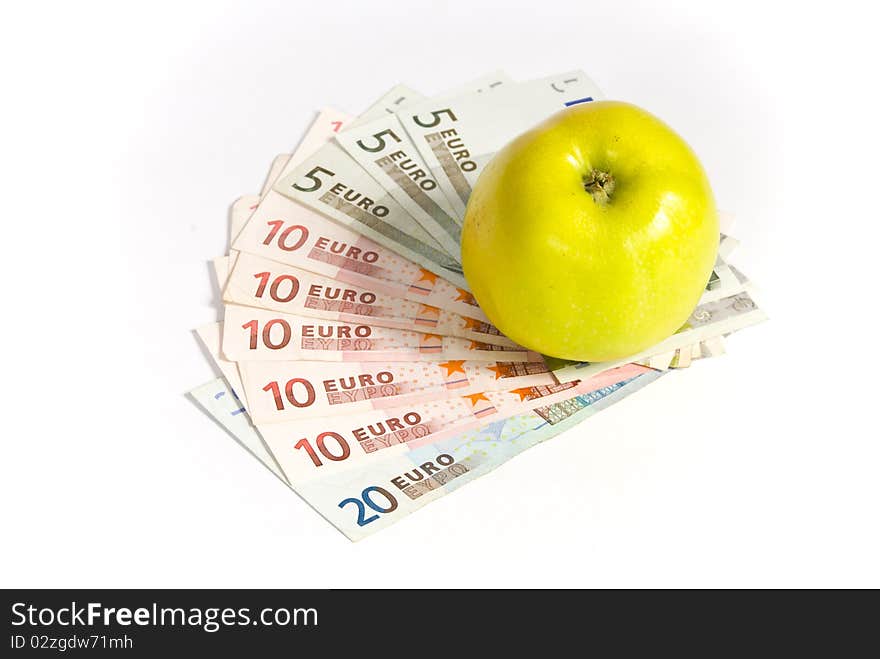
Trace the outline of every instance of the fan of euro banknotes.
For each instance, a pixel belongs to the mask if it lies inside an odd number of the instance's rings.
[[[294,151],[274,158],[261,193],[239,197],[231,206],[229,253],[212,261],[223,303],[223,320],[195,330],[222,376],[191,391],[192,398],[274,474],[353,541],[369,535],[477,478],[533,445],[545,441],[674,370],[723,353],[726,335],[762,320],[747,279],[727,261],[737,241],[722,233],[718,261],[702,298],[682,330],[645,352],[615,363],[571,363],[546,359],[504,337],[481,311],[462,273],[459,249],[462,220],[469,194],[484,166],[504,144],[563,107],[603,98],[597,86],[580,70],[518,83],[496,72],[430,98],[400,84],[357,117],[330,108],[319,112]]]

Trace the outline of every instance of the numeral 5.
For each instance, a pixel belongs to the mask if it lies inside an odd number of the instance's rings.
[[[298,190],[306,192],[311,192],[317,190],[322,186],[323,182],[318,176],[319,173],[323,173],[331,177],[335,176],[335,173],[325,168],[318,166],[312,168],[304,177],[312,182],[311,187],[306,187],[302,186],[298,183],[294,183],[292,187]]]
[[[441,122],[440,114],[447,114],[452,121],[458,121],[451,109],[446,108],[434,111],[431,114],[433,120],[430,123],[422,121],[418,115],[414,115],[411,119],[418,125],[427,128],[436,126]]]
[[[387,135],[395,141],[399,143],[402,140],[396,135],[392,129],[385,129],[371,136],[377,141],[377,146],[374,147],[370,147],[365,144],[363,139],[357,140],[356,144],[363,150],[369,152],[379,152],[386,148],[387,144],[383,136]]]

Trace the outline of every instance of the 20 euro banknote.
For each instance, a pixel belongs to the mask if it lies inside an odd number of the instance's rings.
[[[557,404],[505,419],[390,458],[371,461],[295,486],[296,492],[320,514],[354,542],[399,521],[429,503],[450,493],[494,469],[518,454],[571,428],[598,412],[657,380],[663,373],[652,371],[627,381],[615,384],[591,393],[577,396]],[[256,432],[238,424],[233,432],[252,435],[249,440],[261,440]],[[223,380],[204,386],[209,390]],[[212,409],[207,411],[213,416],[222,412]],[[249,439],[239,437],[242,444],[247,446]]]

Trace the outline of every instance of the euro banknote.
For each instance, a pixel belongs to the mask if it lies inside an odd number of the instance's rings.
[[[214,322],[202,326],[196,329],[195,333],[203,348],[217,369],[235,394],[235,398],[240,401],[242,408],[247,409],[247,400],[237,363],[231,360],[227,360],[222,354],[222,323]]]
[[[327,415],[347,414],[494,390],[508,390],[523,387],[555,385],[557,381],[544,362],[527,363],[505,362],[470,362],[463,360],[451,360],[447,362],[350,362],[262,361],[240,362],[239,369],[249,406],[248,410],[255,424],[276,423]]]
[[[275,184],[274,190],[385,246],[404,257],[449,280],[463,288],[467,288],[467,283],[462,274],[460,263],[444,251],[438,242],[418,224],[396,200],[334,141],[324,146]]]
[[[724,260],[728,260],[731,255],[740,244],[738,240],[730,235],[722,232],[719,244],[718,253],[718,257]]]
[[[369,324],[460,337],[505,346],[517,346],[511,340],[504,336],[492,325],[429,305],[389,296],[378,291],[345,284],[336,280],[243,252],[236,259],[223,293],[224,302],[325,319]]]
[[[344,127],[354,123],[353,118],[349,115],[332,108],[325,108],[319,112],[293,152],[276,156],[270,167],[259,195],[245,195],[233,204],[230,222],[230,244],[234,241],[251,215],[256,209],[260,201],[278,194],[272,192],[272,187],[282,175],[288,173],[307,156],[313,153],[330,140],[332,136],[341,131]],[[407,94],[415,94],[400,84],[381,97],[369,111],[363,116],[367,119],[377,117],[387,113],[399,103],[407,100]],[[412,99],[424,97],[416,94]]]
[[[228,277],[231,270],[231,256],[227,255],[216,257],[211,260],[211,268],[214,276],[214,280],[217,285],[219,291],[223,291],[228,281]]]
[[[370,105],[366,110],[348,123],[343,130],[352,129],[387,115],[395,114],[404,108],[425,99],[424,95],[406,84],[397,84],[391,88]],[[496,70],[464,83],[442,94],[444,96],[455,96],[473,91],[488,90],[496,88],[502,84],[512,82],[509,76],[502,70]]]
[[[706,339],[731,333],[766,320],[766,315],[757,305],[746,290],[732,296],[697,306],[683,327],[673,335],[640,353],[621,360],[606,362],[598,362],[566,363],[554,368],[554,374],[562,381],[588,377],[628,362],[637,362],[654,357],[664,358],[668,355],[667,366],[675,356],[675,351],[700,342]]]
[[[742,289],[741,284],[732,271],[727,263],[718,255],[712,272],[712,276],[708,285],[700,299],[698,304],[704,304],[728,297]]]
[[[292,158],[293,153],[283,153],[275,156],[272,161],[262,187],[259,194],[259,198],[264,197],[271,189],[273,184],[279,177]]]
[[[719,256],[713,271],[713,277],[699,303],[703,304],[717,300],[742,290],[742,284],[728,264],[724,261],[723,256],[728,256],[738,243],[732,237],[722,234],[719,249]],[[661,369],[670,368],[686,368],[696,359],[723,354],[724,350],[720,337],[717,337],[711,346],[698,342],[686,347],[668,351],[642,359],[636,360],[638,363]],[[472,305],[461,303],[458,308],[464,307],[466,311],[477,308]],[[238,201],[249,202],[254,197],[244,196]],[[222,258],[214,263],[216,268],[222,262]],[[457,296],[463,291],[456,291]]]
[[[398,107],[395,112],[369,121],[361,121],[336,136],[336,142],[369,174],[435,239],[444,250],[460,263],[460,242],[461,220],[457,217],[448,200],[409,138],[397,114],[422,99],[414,99]],[[458,88],[433,98],[453,98],[464,93],[487,94],[510,82],[505,74],[498,72],[479,79],[462,88]]]
[[[259,195],[261,198],[267,195],[278,178],[301,162],[305,157],[315,152],[335,135],[348,127],[356,125],[360,121],[367,121],[395,111],[401,107],[425,98],[421,94],[404,85],[396,85],[381,96],[360,116],[356,118],[332,108],[322,108],[291,154],[279,154],[274,158]]]
[[[722,234],[719,249],[719,255],[707,288],[701,299],[701,304],[717,300],[742,290],[742,284],[722,257],[728,256],[738,243],[732,237]],[[640,360],[638,362],[656,368],[685,368],[695,359],[723,354],[724,350],[719,337],[710,349],[700,342],[675,351],[668,351],[662,355]],[[435,276],[432,294],[422,295],[421,289],[417,289],[422,299],[440,302],[447,309],[457,309],[475,317],[483,317],[471,295],[459,289],[455,289]],[[402,291],[402,287],[395,289],[383,285],[381,289],[394,297],[401,297],[409,293],[409,286]],[[255,196],[242,196],[234,206],[253,204]],[[225,257],[220,257],[214,261],[215,268],[226,269]],[[226,276],[218,277],[218,284],[221,290],[225,287]],[[365,277],[363,283],[377,283],[374,279]],[[408,299],[417,298],[416,294],[410,293]],[[334,268],[330,267],[328,271],[332,277]],[[430,285],[431,281],[425,281],[425,286]],[[425,271],[421,271],[422,276],[426,275]],[[461,301],[462,297],[470,302]],[[246,205],[243,212],[248,212]],[[387,280],[380,280],[380,285]],[[282,256],[274,260],[281,260]]]
[[[627,365],[587,380],[559,385],[524,387],[508,390],[488,391],[342,416],[336,415],[299,420],[294,422],[259,425],[259,432],[293,485],[349,468],[357,464],[406,452],[509,417],[554,405],[580,395],[590,394],[643,374],[650,369],[633,365]]]
[[[347,226],[455,283],[460,287],[467,288],[460,267],[420,225],[385,192],[383,188],[336,144],[327,142],[306,156],[312,162],[304,166],[301,161],[282,173],[282,178],[288,181],[297,176],[306,176],[308,184],[290,183],[285,186],[281,180],[276,181],[275,190],[328,216],[343,226]],[[356,125],[386,115],[390,108],[407,105],[412,91],[398,87],[391,90],[370,107],[359,119],[348,123]],[[326,175],[333,178],[332,185],[323,186],[322,180]],[[316,195],[322,186],[328,188]]]
[[[391,195],[437,242],[446,253],[460,264],[460,242],[461,226],[443,192],[430,174],[427,166],[411,145],[404,142],[406,134],[395,114],[387,118],[371,122],[340,136],[337,140],[350,156],[380,183]]]
[[[334,279],[340,282],[374,290],[391,296],[434,306],[487,323],[488,319],[479,308],[471,293],[447,280],[354,231],[341,226],[313,211],[276,193],[270,193],[257,207],[232,246],[237,251],[246,252]]]
[[[462,217],[472,188],[483,168],[492,156],[508,142],[556,112],[572,105],[602,98],[600,90],[581,70],[522,83],[503,86],[489,94],[472,93],[452,98],[430,99],[406,108],[398,115],[412,142],[418,150],[433,179],[437,181],[458,217]]]
[[[397,85],[384,94],[357,119],[331,108],[326,108],[320,112],[292,154],[281,154],[274,159],[259,197],[263,199],[268,198],[273,201],[272,187],[280,177],[287,175],[306,158],[314,154],[327,144],[333,135],[341,133],[345,129],[386,116],[405,106],[425,98],[405,85]],[[230,242],[234,242],[247,218],[257,208],[257,200],[250,197],[237,202],[230,228]],[[466,91],[490,90],[510,79],[501,71],[488,74],[468,83],[451,93],[456,94]],[[418,227],[409,232],[418,238]]]
[[[351,120],[350,116],[331,108],[320,111],[305,133],[296,149],[285,159],[283,155],[275,158],[266,177],[261,193],[257,195],[245,195],[231,204],[229,225],[230,245],[229,255],[233,257],[237,256],[238,249],[234,247],[234,243],[261,202],[281,195],[271,190],[278,178],[295,166],[306,156],[330,140],[331,136],[340,130]]]
[[[464,338],[350,322],[327,320],[251,307],[227,304],[225,308],[223,340],[223,356],[232,361],[279,360],[342,361],[447,361],[453,359],[494,362],[500,360],[522,362],[533,362],[541,360],[540,354],[521,348],[494,345]]]
[[[394,113],[403,107],[423,99],[423,94],[404,84],[398,84],[387,91],[373,103],[361,114],[347,123],[343,130],[347,130],[385,115]]]
[[[285,484],[289,486],[289,481],[253,424],[235,392],[223,378],[216,378],[189,392],[190,397],[212,418],[226,430],[239,444]]]
[[[652,371],[635,378],[523,414],[500,420],[437,442],[416,447],[412,450],[380,459],[365,461],[349,469],[335,471],[322,478],[314,478],[292,487],[307,503],[352,541],[357,541],[400,520],[431,502],[462,487],[531,447],[554,437],[657,380],[663,373]],[[284,479],[273,458],[267,451],[251,451],[250,446],[262,447],[262,438],[245,416],[231,423],[223,416],[234,418],[229,410],[210,404],[204,409],[269,469]],[[231,394],[219,378],[201,387],[203,400]]]
[[[255,195],[241,195],[230,205],[229,214],[230,245],[233,243],[235,238],[240,234],[250,217],[257,208],[263,196]]]
[[[365,462],[357,467],[306,482],[296,488],[301,497],[352,541],[357,541],[398,521],[429,503],[450,493],[494,469],[520,453],[567,430],[661,377],[661,373],[653,372],[593,393],[575,397],[556,405],[512,417],[382,460]],[[536,475],[534,482],[520,483],[520,490],[545,487],[548,481]]]
[[[470,191],[487,162],[507,141],[563,108],[600,99],[600,91],[581,71],[515,84],[502,73],[493,74],[430,98],[403,84],[391,88],[358,117],[330,109],[321,110],[294,151],[274,156],[259,192],[243,195],[229,207],[230,252],[211,261],[225,318],[195,331],[221,377],[193,390],[191,397],[258,459],[354,541],[384,527],[667,373],[724,353],[726,336],[765,317],[754,302],[751,283],[729,260],[738,243],[729,236],[732,218],[724,214],[717,259],[703,295],[686,325],[677,334],[626,360],[593,364],[575,364],[543,358],[503,337],[481,310],[462,276],[459,249],[462,221]]]
[[[325,108],[319,112],[292,153],[279,155],[273,161],[265,178],[263,187],[259,195],[246,195],[247,199],[239,205],[239,211],[232,219],[230,230],[230,244],[234,241],[261,200],[273,197],[272,187],[280,177],[291,171],[306,157],[317,150],[353,120],[352,116],[332,108]]]

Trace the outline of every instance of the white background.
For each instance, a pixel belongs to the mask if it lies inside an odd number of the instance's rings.
[[[435,2],[308,2],[304,3],[24,3],[4,10],[2,132],[3,229],[2,276],[3,415],[1,586],[252,586],[256,587],[469,586],[879,586],[877,378],[878,123],[873,23],[847,3],[469,1],[440,10]],[[356,114],[397,81],[431,94],[501,66],[518,80],[583,67],[611,97],[636,102],[662,117],[687,137],[709,170],[720,206],[738,214],[736,263],[759,283],[772,321],[730,339],[726,355],[670,377],[365,541],[353,545],[285,488],[183,396],[185,391],[214,377],[189,330],[216,317],[206,260],[225,251],[227,205],[241,193],[255,192],[273,155],[294,146],[316,109],[328,104]]]

